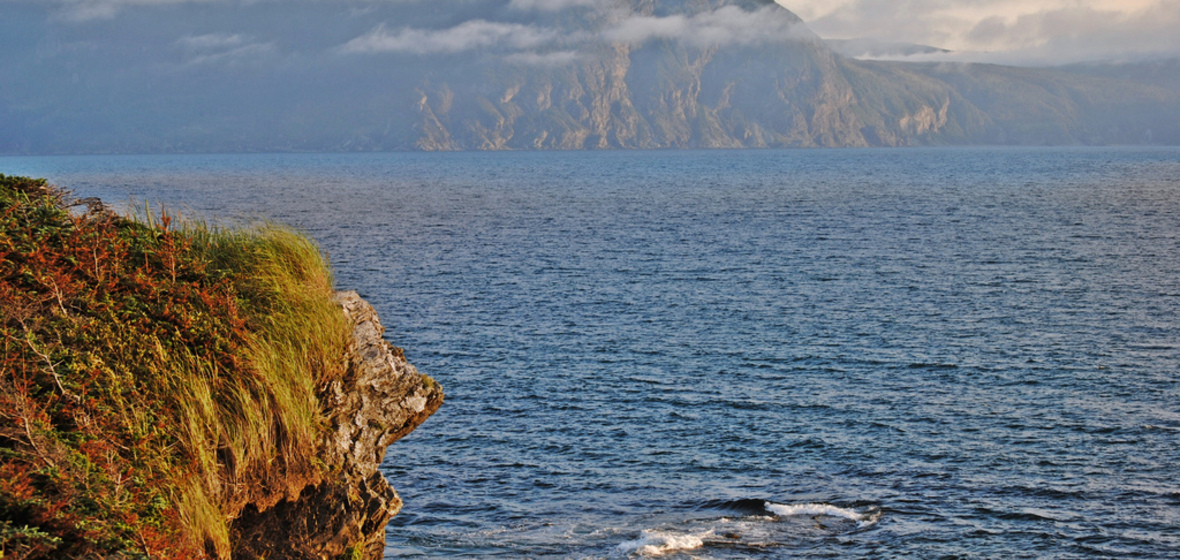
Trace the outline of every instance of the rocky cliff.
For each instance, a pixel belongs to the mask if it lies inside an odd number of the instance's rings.
[[[415,429],[440,407],[444,396],[441,387],[430,378],[423,375],[405,360],[403,353],[382,338],[383,328],[372,306],[353,291],[337,292],[336,300],[352,325],[352,340],[348,348],[346,375],[327,384],[318,395],[330,423],[319,456],[328,466],[328,474],[317,480],[308,480],[297,496],[270,504],[247,503],[232,525],[233,559],[270,559],[315,560],[338,557],[376,559],[383,557],[386,524],[403,506],[399,497],[378,469],[388,446]]]

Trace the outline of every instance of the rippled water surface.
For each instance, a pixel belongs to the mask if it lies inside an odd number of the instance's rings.
[[[0,173],[37,175],[108,200],[148,199],[207,215],[279,219],[309,231],[332,257],[340,287],[357,289],[378,308],[392,341],[447,389],[447,403],[425,426],[390,449],[384,469],[407,503],[389,529],[387,556],[585,558],[659,556],[670,558],[897,557],[932,558],[1175,558],[1180,549],[1180,149],[942,149],[936,150],[511,153],[0,158]]]

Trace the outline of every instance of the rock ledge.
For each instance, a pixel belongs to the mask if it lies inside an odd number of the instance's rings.
[[[415,429],[441,406],[444,396],[441,387],[430,378],[421,374],[405,360],[403,353],[382,338],[384,330],[373,307],[353,291],[341,291],[334,296],[353,325],[353,337],[347,353],[348,366],[345,376],[320,388],[318,396],[329,421],[320,456],[329,469],[322,480],[308,482],[296,499],[285,499],[270,507],[248,504],[232,524],[233,558],[306,559],[337,559],[349,552],[370,560],[383,557],[386,524],[401,509],[402,501],[378,469],[388,446]]]

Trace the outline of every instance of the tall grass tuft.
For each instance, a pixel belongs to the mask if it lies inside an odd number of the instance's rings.
[[[41,181],[0,176],[0,408],[0,527],[0,551],[16,557],[78,558],[119,554],[173,557],[230,557],[228,522],[248,502],[273,503],[324,475],[315,455],[325,425],[315,390],[343,373],[349,326],[331,297],[332,281],[327,263],[314,243],[292,230],[271,224],[233,229],[146,212],[136,220],[100,212],[70,213],[63,195]]]
[[[315,455],[324,424],[316,392],[318,385],[342,374],[349,329],[344,316],[330,297],[333,284],[329,269],[318,247],[305,236],[279,225],[265,224],[243,229],[218,229],[201,222],[184,222],[179,231],[191,241],[192,249],[209,261],[213,269],[234,271],[236,298],[245,319],[245,367],[228,379],[220,378],[203,388],[194,410],[185,412],[193,450],[205,473],[205,497],[193,488],[188,515],[191,525],[218,545],[219,551],[229,543],[224,511],[218,523],[200,510],[214,504],[227,505],[227,494],[244,484],[272,489],[275,499],[296,495],[308,479],[320,475]]]

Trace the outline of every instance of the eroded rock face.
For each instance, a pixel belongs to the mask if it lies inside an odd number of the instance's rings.
[[[283,500],[270,507],[248,504],[233,524],[234,558],[299,559],[337,559],[350,550],[362,550],[364,559],[382,558],[386,524],[401,509],[402,501],[378,470],[387,447],[423,423],[443,403],[442,387],[407,363],[401,351],[381,338],[384,330],[373,308],[354,291],[337,292],[336,299],[353,324],[353,339],[348,352],[348,367],[346,375],[322,388],[319,397],[329,421],[329,430],[322,443],[321,458],[330,470],[321,482],[307,485],[296,499]]]

